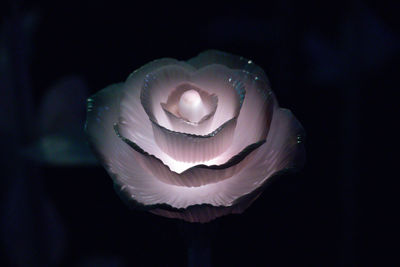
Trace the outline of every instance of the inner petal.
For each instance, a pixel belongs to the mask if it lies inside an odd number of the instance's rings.
[[[196,90],[191,89],[182,94],[178,104],[178,111],[181,116],[181,117],[186,119],[190,122],[196,123],[200,121],[200,120],[205,114],[206,113],[203,102],[199,94]]]
[[[215,65],[210,65],[199,70],[192,75],[192,82],[201,88],[205,88],[208,93],[218,95],[218,105],[211,126],[210,126],[212,130],[216,129],[228,120],[239,116],[240,111],[245,95],[246,91],[240,71],[232,70],[222,65],[214,64]]]
[[[160,104],[165,101],[168,95],[181,83],[190,79],[190,73],[184,68],[180,66],[176,65],[172,65],[161,68],[154,72],[147,74],[141,91],[140,99],[143,107],[149,117],[151,121],[155,122],[168,129],[171,129],[171,126],[167,117]]]
[[[166,103],[160,103],[169,120],[173,131],[199,135],[205,135],[211,132],[210,126],[218,104],[218,98],[215,94],[211,94],[199,88],[193,84],[187,82],[181,84],[172,92],[170,94]],[[193,106],[190,102],[185,101],[188,96],[197,98]]]

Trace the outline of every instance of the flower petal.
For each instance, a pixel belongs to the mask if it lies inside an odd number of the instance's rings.
[[[218,104],[218,97],[214,94],[210,94],[207,92],[198,88],[192,84],[188,83],[182,83],[181,85],[177,86],[175,90],[169,94],[168,98],[166,103],[160,103],[165,113],[168,118],[172,128],[174,131],[186,133],[190,133],[198,135],[204,135],[209,133],[212,120],[217,108]],[[194,90],[198,92],[201,98],[204,108],[204,114],[202,118],[197,122],[192,122],[181,116],[179,112],[179,104],[181,96],[188,90]]]
[[[207,223],[219,217],[231,214],[240,214],[250,206],[257,198],[261,193],[256,191],[247,196],[238,203],[234,205],[226,207],[222,206],[217,207],[210,205],[197,205],[191,206],[185,209],[174,209],[162,207],[157,208],[149,210],[151,213],[169,218],[180,219],[190,222],[201,223]]]
[[[267,137],[273,115],[278,108],[278,104],[273,93],[266,82],[247,72],[241,72],[241,77],[240,79],[243,83],[246,89],[246,97],[242,106],[231,145],[224,153],[220,155],[220,158],[226,158],[236,154],[247,146],[259,142]]]
[[[233,118],[222,125],[211,133],[203,136],[201,135],[195,135],[171,131],[155,123],[153,125],[154,138],[160,149],[177,161],[193,163],[205,162],[216,157],[228,149],[231,145],[236,125],[236,118]]]
[[[120,112],[118,120],[124,123],[131,125],[135,128],[130,134],[146,151],[151,151],[158,148],[154,141],[152,130],[152,125],[147,114],[142,106],[140,99],[141,92],[146,75],[160,68],[170,65],[179,66],[188,71],[194,71],[193,67],[183,62],[178,61],[174,59],[164,58],[165,59],[156,60],[147,64],[134,72],[128,77],[123,87],[122,92],[121,103],[119,107],[119,112]]]
[[[200,87],[205,89],[208,93],[215,94],[218,98],[218,106],[214,116],[211,128],[216,129],[220,127],[224,123],[233,118],[238,117],[245,97],[246,91],[247,90],[242,80],[243,76],[241,72],[236,70],[232,70],[222,65],[217,64],[213,64],[200,69],[192,75],[192,82]]]
[[[112,126],[115,120],[117,120],[119,102],[122,92],[123,83],[111,85],[91,96],[87,101],[87,119],[85,125],[85,131],[88,137],[89,144],[100,158],[101,163],[107,168],[111,168],[112,165],[116,164],[118,157],[114,159],[112,157],[118,153],[119,145],[125,145],[115,134],[113,131]]]
[[[162,108],[161,104],[167,100],[169,94],[173,92],[181,83],[190,80],[191,74],[186,68],[178,65],[170,65],[158,69],[146,75],[144,81],[140,96],[141,103],[150,120],[157,123],[166,128],[171,129],[171,126],[167,117]],[[126,109],[121,109],[121,116],[126,115]]]
[[[237,69],[244,70],[263,80],[269,84],[268,78],[263,69],[256,65],[253,61],[240,56],[235,55],[217,50],[208,50],[201,53],[197,56],[188,60],[187,63],[188,63],[198,69],[202,68],[205,66],[213,64],[220,64],[232,69]]]

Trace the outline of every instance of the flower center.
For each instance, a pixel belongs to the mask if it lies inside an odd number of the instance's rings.
[[[195,90],[191,89],[183,93],[181,97],[180,98],[178,106],[180,115],[188,120],[192,122],[197,122],[203,118],[204,114],[204,107],[200,94]]]

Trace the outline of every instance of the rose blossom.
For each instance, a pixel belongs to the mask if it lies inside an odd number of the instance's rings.
[[[229,213],[241,213],[259,196],[269,178],[285,170],[301,167],[304,161],[304,147],[301,141],[304,135],[303,128],[289,110],[280,108],[269,86],[268,80],[263,70],[251,61],[244,58],[211,49],[185,62],[167,58],[153,61],[133,72],[124,83],[110,85],[88,99],[88,110],[86,126],[89,142],[103,165],[113,179],[116,190],[125,202],[134,207],[141,206],[153,213],[171,218],[178,218],[192,222],[207,222]]]

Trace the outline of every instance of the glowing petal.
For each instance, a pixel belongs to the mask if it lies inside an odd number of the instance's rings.
[[[205,135],[211,132],[210,126],[217,108],[218,101],[218,97],[214,94],[210,94],[207,92],[198,88],[194,85],[189,83],[182,83],[169,95],[166,103],[160,103],[169,120],[173,131],[193,134],[198,135]],[[181,98],[183,93],[188,90],[196,90],[199,94],[201,98],[203,105],[205,115],[197,122],[191,122],[184,118],[182,118],[179,112],[179,102]]]

